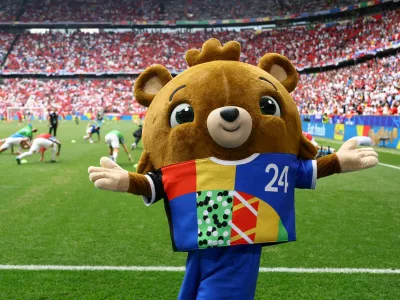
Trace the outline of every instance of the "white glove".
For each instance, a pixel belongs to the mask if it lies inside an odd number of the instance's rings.
[[[358,144],[358,138],[351,138],[342,145],[336,154],[339,160],[341,168],[342,173],[350,172],[370,168],[376,166],[378,163],[378,155],[373,148],[357,148]]]
[[[95,187],[100,189],[113,191],[118,192],[127,192],[129,188],[129,173],[123,169],[110,159],[106,157],[102,157],[99,164],[103,167],[94,167],[92,166],[88,169],[90,181],[94,182]]]

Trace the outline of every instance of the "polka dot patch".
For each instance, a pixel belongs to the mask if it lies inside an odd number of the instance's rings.
[[[198,242],[199,248],[218,247],[230,245],[230,233],[231,229],[229,223],[232,217],[233,193],[232,191],[220,190],[214,190],[210,191],[197,191],[197,205],[198,229]]]

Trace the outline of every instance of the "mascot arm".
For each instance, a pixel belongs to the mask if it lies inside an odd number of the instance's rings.
[[[365,169],[373,167],[378,164],[378,155],[373,148],[357,148],[358,144],[357,138],[352,138],[344,143],[338,151],[337,153],[322,157],[317,160],[317,178],[322,178],[337,173],[344,173],[356,171]]]
[[[143,175],[135,173],[129,172],[123,169],[110,159],[106,157],[102,157],[100,161],[101,167],[94,167],[92,166],[88,169],[90,181],[94,182],[95,186],[100,189],[113,191],[118,192],[128,192],[133,194],[151,197],[151,187],[149,182],[147,178]]]

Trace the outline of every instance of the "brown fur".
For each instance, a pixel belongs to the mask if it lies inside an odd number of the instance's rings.
[[[191,67],[171,80],[163,66],[155,65],[147,69],[139,78],[135,85],[135,96],[138,102],[149,107],[143,132],[143,139],[144,151],[139,163],[138,172],[143,173],[168,165],[200,158],[215,157],[225,160],[239,160],[250,156],[255,153],[269,153],[274,152],[295,154],[303,159],[313,159],[316,154],[316,149],[302,134],[301,123],[297,107],[289,93],[296,86],[298,79],[297,71],[288,59],[278,54],[271,53],[264,56],[257,67],[252,65],[236,61],[240,54],[240,45],[235,42],[231,42],[222,47],[218,40],[212,39],[204,44],[202,51],[194,50],[187,52],[187,61]],[[238,106],[248,111],[253,121],[253,129],[249,138],[242,146],[232,149],[225,148],[217,144],[211,137],[207,129],[206,119],[212,110],[224,106]],[[181,103],[189,103],[194,108],[195,118],[193,122],[180,125],[171,129],[170,124],[170,115],[173,109]],[[282,113],[281,117],[263,115],[260,110],[259,103],[260,98],[266,95],[271,96],[279,102]],[[158,81],[164,83],[163,87],[156,93],[145,93],[145,86],[155,76],[159,76]],[[187,86],[175,93],[172,101],[170,101],[171,94],[182,85]],[[286,77],[282,82],[278,81],[282,69]],[[329,171],[330,160],[335,161],[333,156],[324,163]],[[268,73],[273,68],[277,78]],[[260,80],[261,76],[273,84]]]
[[[148,186],[148,181],[144,175],[138,174],[130,172],[129,173],[129,187],[128,192],[133,194],[147,196],[147,197],[151,197],[151,189],[149,185]]]
[[[329,176],[336,173],[341,173],[341,167],[339,161],[339,160],[336,154],[332,154],[319,158],[317,161],[317,171],[318,169],[317,178],[321,178]]]

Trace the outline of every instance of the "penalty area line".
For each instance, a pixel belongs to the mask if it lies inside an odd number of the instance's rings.
[[[74,266],[52,265],[0,265],[0,270],[23,270],[42,271],[46,270],[63,271],[130,271],[143,272],[147,271],[154,272],[184,272],[186,267],[156,266]],[[347,274],[400,274],[400,269],[380,269],[358,268],[294,268],[278,267],[274,268],[260,267],[260,273],[319,273],[332,274],[336,273]]]

